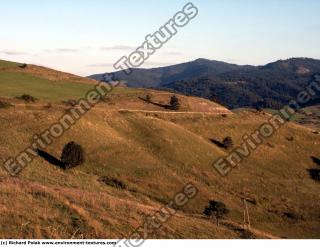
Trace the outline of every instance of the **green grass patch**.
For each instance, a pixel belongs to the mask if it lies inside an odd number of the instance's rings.
[[[17,68],[20,64],[21,66],[21,64],[13,62],[6,61],[2,60],[0,60],[0,69],[15,68]]]
[[[58,101],[72,99],[79,99],[85,97],[86,93],[90,90],[94,88],[94,84],[77,83],[62,81],[51,81],[46,79],[40,78],[27,74],[23,73],[11,72],[0,72],[0,96],[13,97],[20,96],[24,94],[28,94],[40,99],[52,101]],[[135,89],[123,88],[117,88],[111,93],[117,93],[122,94],[135,92]]]

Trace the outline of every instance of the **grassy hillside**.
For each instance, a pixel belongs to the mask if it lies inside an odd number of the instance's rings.
[[[220,141],[230,135],[236,145],[240,145],[242,135],[249,134],[268,119],[269,115],[247,111],[241,111],[233,114],[226,109],[210,101],[179,95],[181,111],[168,111],[160,105],[167,105],[172,94],[149,90],[135,90],[122,88],[110,95],[108,99],[98,105],[45,151],[58,159],[66,142],[75,141],[85,149],[87,158],[85,164],[70,170],[63,170],[38,157],[17,177],[12,178],[0,167],[0,238],[113,238],[128,237],[133,230],[144,222],[147,216],[154,213],[169,202],[187,183],[192,182],[200,191],[194,199],[159,230],[149,238],[271,238],[319,238],[320,216],[319,183],[311,179],[308,169],[317,168],[314,157],[320,158],[319,136],[311,130],[292,123],[288,124],[265,143],[228,176],[223,178],[212,168],[212,162],[219,157],[227,155],[228,151],[214,144],[212,140]],[[4,161],[7,157],[16,155],[32,143],[32,135],[40,133],[58,120],[70,107],[59,101],[79,96],[88,84],[46,80],[30,75],[17,72],[0,72],[6,80],[2,80],[1,101],[11,103],[12,107],[0,108],[0,160]],[[211,199],[224,202],[231,211],[219,226],[202,215],[203,209]],[[250,198],[249,209],[252,226],[251,231],[244,231],[241,226],[243,211],[242,196]],[[41,99],[35,103],[26,103],[12,97],[27,92]],[[127,188],[119,189],[101,182],[102,177],[114,178],[125,184]],[[148,94],[152,97],[153,104],[140,100]],[[49,108],[47,102],[53,103]]]
[[[59,101],[73,99],[78,99],[84,96],[88,91],[92,89],[96,82],[96,81],[89,79],[80,77],[66,73],[57,71],[50,69],[32,65],[27,65],[27,68],[20,68],[21,64],[0,60],[0,96],[7,97],[15,97],[20,96],[23,94],[28,94],[39,99],[56,102]],[[117,88],[114,92],[123,93],[129,93],[137,91],[135,89],[130,90],[125,88]]]
[[[85,92],[92,88],[92,85],[86,84],[73,83],[62,81],[51,81],[46,79],[40,78],[30,75],[21,73],[9,72],[0,72],[0,95],[3,96],[13,97],[22,95],[23,94],[29,94],[35,97],[50,100],[57,100],[77,98],[81,97]]]
[[[18,68],[21,64],[13,62],[6,61],[4,60],[0,60],[0,70],[14,69]]]
[[[241,195],[245,194],[254,200],[256,204],[249,204],[250,214],[253,228],[261,231],[253,236],[261,238],[269,234],[279,237],[304,238],[319,238],[319,184],[311,179],[307,170],[315,166],[311,157],[319,157],[320,153],[316,147],[319,142],[319,136],[304,128],[290,123],[274,137],[266,143],[238,169],[234,170],[228,177],[222,178],[211,166],[211,162],[227,152],[213,144],[210,139],[222,140],[225,136],[230,135],[238,145],[242,135],[250,132],[266,120],[268,116],[245,112],[226,116],[218,115],[179,114],[124,111],[108,108],[108,104],[102,104],[87,115],[68,132],[45,151],[58,158],[65,143],[74,140],[83,146],[87,154],[87,160],[85,164],[72,170],[64,171],[38,158],[22,172],[18,178],[11,178],[1,169],[0,174],[0,215],[0,237],[31,238],[51,237],[55,238],[86,237],[99,237],[110,238],[126,236],[143,221],[145,214],[150,214],[164,205],[188,182],[193,182],[200,191],[196,198],[158,232],[153,236],[159,238],[236,238],[243,237],[244,233],[236,227],[242,220],[242,206]],[[50,109],[41,108],[29,110],[17,107],[0,110],[1,137],[0,142],[0,156],[2,160],[17,153],[28,145],[33,134],[39,133],[61,116],[66,111],[59,106],[54,106]],[[200,216],[209,199],[223,201],[231,211],[225,222],[220,227]],[[103,176],[115,177],[127,185],[127,189],[119,190],[97,181]],[[288,141],[287,137],[293,137],[293,141]]]
[[[1,60],[0,61],[0,73],[3,72],[12,72],[26,74],[45,79],[53,81],[65,81],[83,83],[93,83],[96,81],[95,80],[87,78],[82,77],[68,73],[51,69],[46,67],[38,66],[30,64],[19,63]]]

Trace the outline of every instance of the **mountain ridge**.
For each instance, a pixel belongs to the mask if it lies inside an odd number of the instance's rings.
[[[320,60],[316,59],[303,57],[304,58],[291,58],[283,60],[279,60],[261,66],[231,64],[214,60],[200,59],[185,63],[165,67],[149,69],[134,69],[130,76],[121,71],[113,73],[115,79],[124,81],[129,87],[149,87],[159,89],[172,90],[188,95],[201,97],[209,99],[214,99],[220,103],[230,108],[247,107],[255,107],[263,101],[264,107],[271,108],[279,108],[286,103],[295,97],[297,93],[301,91],[314,76],[315,74],[320,73]],[[95,79],[99,79],[100,74],[89,77]]]

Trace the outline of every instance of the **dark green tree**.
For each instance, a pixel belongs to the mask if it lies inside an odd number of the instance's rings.
[[[180,108],[180,103],[178,97],[176,95],[172,95],[174,96],[171,96],[170,103],[170,109],[175,110],[179,110]]]
[[[233,139],[229,136],[225,138],[224,137],[223,143],[223,147],[227,149],[232,148],[234,144],[233,141]]]
[[[151,101],[151,97],[148,93],[145,98],[145,101],[148,103],[152,102]]]
[[[219,226],[219,223],[220,219],[225,218],[223,217],[229,213],[229,211],[224,203],[222,202],[211,200],[210,199],[209,204],[207,207],[205,207],[203,214],[210,218],[215,218],[216,220],[217,225]]]
[[[23,69],[27,68],[27,64],[24,63],[24,64],[19,65],[19,67]]]
[[[33,103],[37,101],[37,100],[36,98],[32,96],[27,94],[23,94],[22,96],[16,97],[16,98],[26,101],[27,103],[31,103],[31,102]]]
[[[78,144],[74,142],[69,142],[71,143],[66,144],[64,148],[63,149],[61,156],[61,160],[64,164],[64,168],[67,169],[75,167],[84,163],[85,161],[85,153],[82,147]]]

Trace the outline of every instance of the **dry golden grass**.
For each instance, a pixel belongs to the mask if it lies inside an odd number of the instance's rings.
[[[154,93],[154,100],[166,102],[169,94],[143,90],[139,93],[113,95],[110,102],[101,103],[84,117],[61,138],[56,140],[46,151],[58,158],[64,145],[71,140],[82,145],[87,153],[87,160],[85,164],[74,169],[65,171],[51,165],[38,157],[16,178],[9,177],[4,170],[0,169],[0,238],[111,238],[128,237],[131,232],[142,223],[145,215],[153,213],[172,199],[175,193],[181,190],[184,184],[191,182],[199,189],[198,195],[151,238],[239,238],[244,236],[241,226],[243,210],[241,196],[244,194],[257,202],[249,205],[253,229],[251,234],[258,238],[284,237],[295,238],[319,238],[320,215],[319,184],[310,179],[307,169],[314,167],[311,156],[319,157],[320,153],[318,149],[319,137],[306,128],[290,123],[262,145],[251,157],[247,159],[227,177],[223,178],[211,167],[212,161],[227,154],[226,150],[222,149],[211,143],[210,139],[222,140],[225,136],[232,136],[236,145],[240,144],[242,135],[249,134],[267,119],[268,115],[246,112],[232,114],[213,103],[195,98],[181,97],[183,109],[189,114],[167,113],[164,109],[145,103],[137,98],[147,93]],[[32,135],[39,133],[56,121],[65,111],[66,106],[54,103],[49,109],[43,106],[49,102],[41,101],[31,105],[26,105],[14,100],[6,99],[16,106],[6,109],[0,109],[0,160],[16,154],[30,144]],[[223,201],[231,211],[228,217],[219,227],[202,216],[202,211],[210,199]],[[128,185],[128,190],[118,190],[97,181],[102,176],[115,177]],[[296,215],[297,219],[287,218],[288,213]],[[201,110],[206,113],[189,113]],[[294,137],[294,141],[287,141],[290,136]]]

